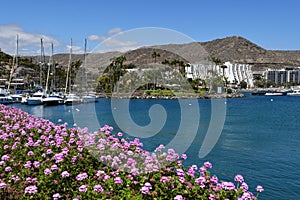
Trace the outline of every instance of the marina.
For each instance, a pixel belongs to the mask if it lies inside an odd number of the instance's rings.
[[[300,112],[299,97],[291,96],[252,96],[251,93],[247,93],[245,98],[226,99],[227,107],[226,120],[219,140],[211,152],[203,159],[198,158],[198,152],[203,141],[203,137],[206,133],[211,116],[211,100],[207,99],[199,99],[198,101],[201,112],[200,123],[198,132],[191,146],[187,152],[188,158],[183,164],[187,166],[209,160],[214,164],[212,174],[221,174],[220,178],[223,180],[228,180],[235,176],[236,173],[242,172],[244,177],[250,185],[255,185],[259,179],[259,184],[264,185],[265,191],[260,198],[267,199],[298,199],[299,195],[297,192],[299,188],[298,182],[299,176],[296,169],[300,167],[299,163],[300,155],[298,146],[299,136],[299,123],[297,123],[300,119],[298,113]],[[73,127],[74,123],[81,127],[88,127],[89,131],[96,131],[101,126],[108,124],[115,128],[114,133],[122,131],[115,122],[112,112],[111,99],[107,98],[99,98],[95,104],[79,104],[71,106],[64,105],[54,106],[45,106],[41,105],[33,106],[18,103],[10,104],[38,117],[48,119],[56,123],[61,119],[63,123],[67,123],[69,127]],[[186,107],[180,108],[177,100],[146,100],[140,99],[138,100],[132,99],[130,113],[135,123],[142,125],[147,125],[150,121],[148,114],[150,107],[156,104],[163,106],[166,110],[168,117],[165,125],[157,135],[149,138],[141,138],[147,150],[153,151],[160,144],[168,144],[176,135],[181,119],[180,114],[180,110]],[[192,116],[188,120],[191,124],[197,123]],[[123,134],[127,137],[132,137],[129,132]],[[96,116],[98,123],[94,123],[93,116]],[[80,122],[79,117],[85,118]],[[187,128],[186,135],[190,134]],[[129,128],[131,125],[126,121]]]

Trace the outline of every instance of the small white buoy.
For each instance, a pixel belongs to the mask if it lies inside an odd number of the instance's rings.
[[[273,102],[273,99],[270,99],[271,102]]]
[[[193,104],[190,103],[187,105],[191,106]]]

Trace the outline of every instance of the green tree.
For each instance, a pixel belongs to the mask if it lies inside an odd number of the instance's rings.
[[[160,55],[160,54],[155,51],[152,53],[152,58],[154,58],[154,63],[156,63],[156,58],[161,56]]]
[[[227,77],[225,77],[225,69],[228,67],[224,64],[223,63],[220,67],[222,70],[222,72],[224,80],[224,85],[226,89],[227,87]]]
[[[242,89],[246,89],[247,87],[247,82],[243,80],[240,82],[240,86]]]

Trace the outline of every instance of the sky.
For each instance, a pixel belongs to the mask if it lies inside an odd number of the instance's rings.
[[[153,0],[149,1],[139,0],[87,0],[83,1],[67,0],[13,0],[1,1],[0,24],[0,47],[2,51],[14,55],[16,51],[16,35],[19,35],[19,55],[38,55],[40,51],[40,39],[43,38],[45,53],[50,54],[50,43],[54,43],[54,53],[70,52],[70,39],[72,38],[72,52],[77,53],[82,53],[84,49],[84,41],[87,37],[87,51],[90,52],[102,42],[112,38],[105,44],[113,49],[114,45],[123,47],[123,51],[138,44],[133,37],[128,38],[121,41],[113,37],[118,34],[130,33],[131,37],[138,30],[149,27],[156,28],[160,30],[168,30],[173,34],[181,34],[194,41],[203,42],[236,35],[243,37],[266,49],[273,50],[300,50],[300,1],[296,0],[275,1],[271,0],[177,0]],[[152,32],[142,40],[150,40]],[[160,36],[154,34],[152,38]],[[174,41],[170,40],[165,43]]]

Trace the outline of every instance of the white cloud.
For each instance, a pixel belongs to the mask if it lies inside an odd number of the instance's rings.
[[[80,46],[76,46],[72,45],[72,53],[76,54],[80,54],[84,53],[84,49]],[[66,52],[70,52],[70,50],[71,46],[69,45],[67,45],[66,50]]]
[[[127,41],[119,40],[119,38],[117,38],[111,37],[113,38],[109,38],[104,41],[103,42],[104,45],[109,48],[120,51],[125,51],[139,47],[138,46],[138,42],[134,41]]]
[[[97,41],[101,43],[94,49],[94,51],[99,52],[116,51],[120,51],[122,52],[138,48],[138,43],[137,41],[129,40],[119,37],[124,34],[121,28],[114,28],[109,30],[108,30],[105,36],[93,35],[91,35],[87,38],[91,41]]]
[[[95,35],[90,35],[89,37],[88,35],[88,40],[93,41],[101,41],[105,39],[106,38],[101,36]]]
[[[109,30],[108,30],[104,36],[96,35],[92,35],[88,36],[88,40],[93,41],[98,41],[100,42],[106,40],[106,39],[115,35],[120,34],[122,33],[122,29],[120,28],[114,28]]]
[[[108,37],[109,36],[112,36],[117,34],[121,34],[122,33],[122,29],[120,28],[114,28],[110,30],[107,32]]]
[[[53,43],[55,47],[56,46],[60,45],[60,42],[54,38],[53,37],[42,34],[35,33],[31,33],[24,30],[20,27],[15,25],[0,25],[0,46],[1,50],[7,53],[11,54],[15,54],[16,48],[16,40],[17,34],[19,37],[19,54],[22,55],[32,55],[36,54],[40,52],[40,48],[41,38],[43,39],[43,42],[45,49],[48,48],[50,49],[50,44]]]

